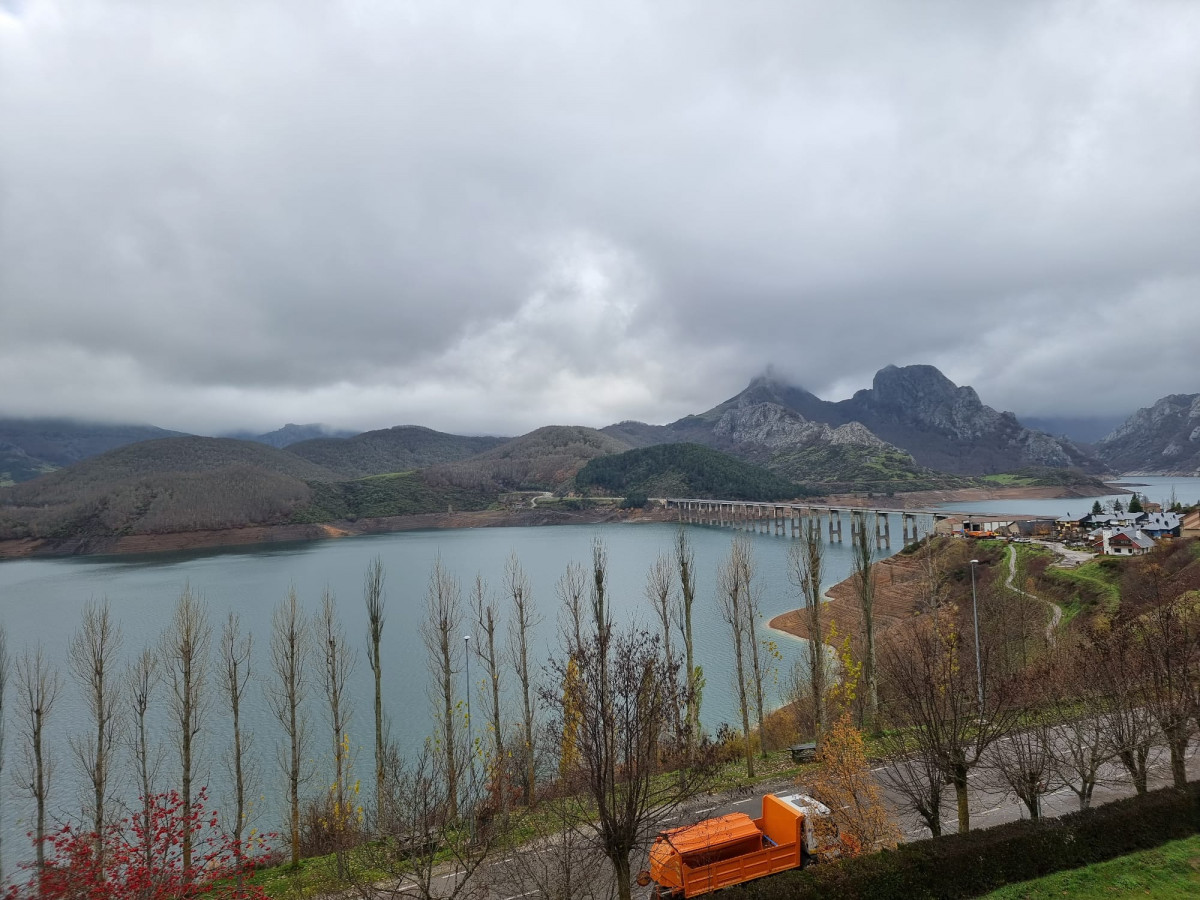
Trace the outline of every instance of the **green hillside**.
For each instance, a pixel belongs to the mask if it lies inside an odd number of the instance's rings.
[[[507,438],[453,435],[418,426],[398,426],[393,428],[367,432],[347,438],[322,438],[303,441],[289,445],[288,452],[345,477],[352,478],[399,472],[465,459],[504,443]]]
[[[800,485],[723,452],[695,444],[676,443],[650,446],[592,460],[574,477],[577,489],[585,493],[629,496],[633,495],[691,497],[737,500],[776,500],[802,497],[812,493]]]

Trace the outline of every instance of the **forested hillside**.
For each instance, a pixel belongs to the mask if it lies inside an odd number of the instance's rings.
[[[14,419],[0,419],[0,486],[10,482],[21,482],[127,444],[179,435],[180,433],[149,426],[91,423],[62,419]]]
[[[0,539],[18,537],[66,537],[203,530],[282,521],[311,497],[308,481],[335,481],[337,476],[310,462],[264,445],[227,439],[180,437],[130,444],[27,483],[0,490]]]
[[[426,474],[431,483],[451,485],[478,490],[557,490],[571,487],[576,473],[591,459],[626,451],[629,445],[597,430],[578,426],[547,426],[513,439],[462,462],[432,468]]]
[[[322,438],[298,442],[287,447],[288,451],[340,475],[351,478],[405,471],[465,459],[503,443],[507,438],[453,435],[418,426],[398,426],[392,428],[366,432],[349,438]]]
[[[634,495],[688,497],[739,500],[779,500],[807,496],[810,492],[800,485],[725,453],[696,444],[677,443],[658,445],[632,450],[616,455],[592,459],[575,477],[575,485],[582,492],[624,496]]]

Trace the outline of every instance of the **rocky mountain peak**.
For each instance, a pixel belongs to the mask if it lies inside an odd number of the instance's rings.
[[[1163,397],[1150,407],[1139,409],[1123,424],[1096,445],[1098,455],[1117,471],[1172,474],[1194,474],[1200,471],[1200,394],[1176,394]]]

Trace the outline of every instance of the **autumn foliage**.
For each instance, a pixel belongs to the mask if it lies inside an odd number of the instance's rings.
[[[820,767],[812,782],[813,795],[831,809],[830,819],[837,829],[843,854],[854,855],[861,850],[895,846],[901,836],[883,801],[878,786],[867,761],[862,733],[852,724],[850,713],[845,711],[833,724],[822,741],[818,757]]]
[[[267,853],[264,838],[258,835],[240,845],[220,829],[216,813],[206,811],[203,790],[194,800],[189,814],[184,815],[182,798],[174,791],[154,796],[148,826],[138,814],[108,828],[102,836],[103,854],[97,853],[101,843],[96,833],[69,824],[45,838],[46,866],[26,884],[9,887],[4,900],[38,897],[42,900],[173,900],[177,898],[210,897],[232,900],[266,900],[261,888],[239,885],[252,867],[254,856]],[[190,867],[183,867],[182,848],[184,832],[192,834],[193,857]]]

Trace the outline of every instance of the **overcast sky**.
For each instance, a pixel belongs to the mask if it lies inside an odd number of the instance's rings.
[[[1199,2],[678,2],[215,0],[0,0],[0,415],[82,415],[199,431],[317,421],[354,429],[416,423],[457,431],[516,434],[546,423],[665,422],[724,400],[767,366],[830,400],[849,396],[885,364],[932,363],[995,407],[1025,413],[1126,413],[1167,393],[1200,391],[1200,10]]]

